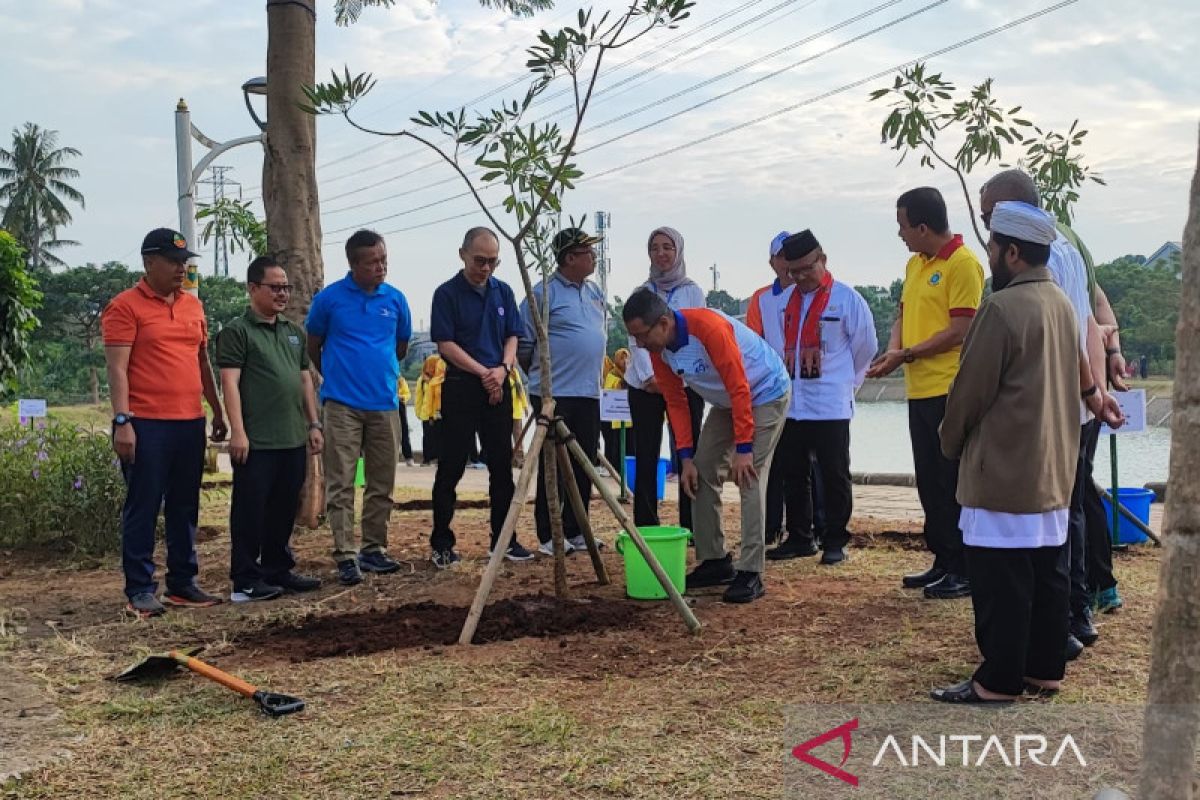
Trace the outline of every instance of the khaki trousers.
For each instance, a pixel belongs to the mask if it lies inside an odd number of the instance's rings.
[[[722,514],[721,489],[729,475],[735,445],[732,410],[710,407],[700,438],[694,461],[698,474],[698,490],[693,506],[694,533],[697,560],[721,559],[727,554],[721,520]],[[761,573],[765,567],[765,492],[774,451],[783,430],[791,398],[789,393],[775,401],[753,408],[755,431],[753,443],[753,463],[759,477],[750,487],[741,487],[741,551],[734,565],[737,570]]]
[[[392,509],[399,435],[399,419],[395,411],[367,411],[355,409],[329,399],[323,406],[324,446],[323,460],[327,498],[327,515],[334,541],[333,558],[337,561],[354,559],[359,551],[354,538],[355,482],[358,457],[363,456],[365,484],[361,525],[363,551],[384,551],[387,545],[388,525]]]

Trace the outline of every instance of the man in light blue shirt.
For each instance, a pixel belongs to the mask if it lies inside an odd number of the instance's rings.
[[[395,572],[400,565],[386,554],[387,528],[392,508],[399,429],[397,395],[400,362],[405,356],[411,336],[411,317],[406,299],[400,291],[384,282],[387,272],[387,254],[383,238],[375,231],[361,230],[351,236],[345,247],[350,270],[346,277],[326,287],[313,298],[306,323],[308,350],[313,367],[323,376],[320,397],[323,407],[325,444],[324,457],[328,517],[334,540],[334,555],[342,585],[361,583],[361,570],[379,573]],[[359,456],[363,456],[365,483],[362,519],[362,552],[356,545],[354,535],[354,486]]]
[[[596,255],[593,247],[600,239],[576,228],[567,228],[556,235],[552,243],[559,269],[533,289],[539,313],[547,307],[542,298],[548,298],[547,324],[551,362],[550,388],[555,400],[555,416],[563,419],[593,462],[598,448],[600,423],[599,412],[600,385],[607,341],[603,292],[589,278],[596,270]],[[525,329],[521,351],[529,376],[528,392],[536,415],[541,413],[544,382],[532,316],[527,300],[520,306]],[[540,553],[552,555],[550,516],[544,481],[539,480],[535,507],[535,521]],[[561,510],[568,552],[586,547],[579,523],[569,503]],[[575,463],[572,469],[586,507],[590,499],[592,483],[581,467]],[[559,502],[566,494],[560,477]]]

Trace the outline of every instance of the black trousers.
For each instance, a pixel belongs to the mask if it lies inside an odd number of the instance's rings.
[[[939,429],[945,413],[946,400],[946,395],[908,401],[910,435],[918,494],[924,513],[924,536],[928,547],[935,557],[934,566],[962,576],[966,568],[962,554],[962,533],[958,526],[961,509],[956,498],[958,475],[958,461],[945,458],[942,454]]]
[[[1099,439],[1101,424],[1099,420],[1092,420],[1084,426],[1084,458],[1083,507],[1085,522],[1086,586],[1090,592],[1099,592],[1116,587],[1118,582],[1113,574],[1112,545],[1108,516],[1105,512],[1098,488],[1093,476],[1095,456]]]
[[[438,459],[438,448],[440,429],[440,420],[426,420],[422,422],[422,463],[429,464]]]
[[[634,493],[634,521],[637,526],[656,526],[660,524],[657,497],[657,473],[662,441],[663,422],[666,411],[665,396],[630,387],[628,391],[636,462]],[[694,446],[698,445],[705,401],[689,388],[687,392],[694,440]],[[692,530],[692,513],[691,500],[681,488],[679,492],[680,526]]]
[[[990,691],[1012,695],[1022,694],[1024,677],[1046,680],[1061,680],[1065,673],[1065,645],[1068,628],[1069,577],[1067,572],[1068,550],[1064,545],[1057,547],[1008,549],[966,546],[965,551],[971,582],[976,638],[983,660],[973,676],[976,681]]]
[[[1086,585],[1086,520],[1084,512],[1084,483],[1091,478],[1086,459],[1086,442],[1088,435],[1088,425],[1083,425],[1080,429],[1080,441],[1075,478],[1070,502],[1067,545],[1068,553],[1068,572],[1070,580],[1070,591],[1069,610],[1071,619],[1084,615],[1089,605],[1089,598]]]
[[[442,396],[438,464],[433,489],[433,530],[430,537],[431,548],[436,551],[452,548],[457,540],[451,527],[457,498],[456,488],[463,475],[478,432],[488,456],[491,544],[495,544],[512,501],[515,489],[512,471],[512,399],[509,384],[505,382],[501,401],[495,405],[489,404],[487,393],[479,377],[459,371],[447,372],[442,389]],[[511,543],[518,542],[515,532]]]
[[[852,513],[852,490],[850,470],[850,420],[820,421],[803,421],[787,419],[774,461],[784,470],[784,491],[789,512],[789,535],[812,536],[814,518],[812,472],[813,459],[822,483],[824,520],[819,529],[823,548],[830,549],[842,548],[850,541],[847,526]]]
[[[236,590],[261,578],[270,581],[289,572],[296,565],[290,545],[299,498],[306,476],[306,446],[284,449],[251,449],[245,464],[233,464],[233,483],[230,518],[231,556],[230,578]]]
[[[599,444],[600,424],[599,399],[578,397],[555,397],[555,416],[560,417],[575,436],[590,462],[594,463]],[[543,543],[552,541],[551,524],[551,515],[544,478],[545,472],[545,451],[539,455],[539,473],[535,506],[535,526],[539,541]],[[562,516],[564,536],[569,539],[582,535],[582,530],[567,496],[563,477],[559,473],[557,482],[560,507],[553,512]],[[584,468],[571,458],[572,471],[586,508],[590,503],[592,484]],[[535,415],[542,413],[542,399],[531,394],[531,402]]]
[[[411,442],[407,406],[402,402],[398,408],[398,413],[401,429],[401,454],[405,460],[410,460],[414,457]]]

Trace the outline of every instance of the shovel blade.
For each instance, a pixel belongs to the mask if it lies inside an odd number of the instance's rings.
[[[180,662],[170,654],[156,654],[147,657],[142,661],[128,668],[115,676],[113,680],[120,682],[129,682],[159,679],[170,675],[180,667]],[[190,657],[201,651],[203,647],[198,647],[179,652]]]

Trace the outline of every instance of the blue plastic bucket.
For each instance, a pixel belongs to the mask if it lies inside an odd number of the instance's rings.
[[[1155,496],[1155,492],[1142,488],[1133,488],[1123,487],[1116,490],[1116,495],[1120,503],[1142,522],[1148,525],[1150,517],[1150,507]],[[1117,534],[1117,542],[1132,544],[1146,542],[1147,538],[1145,534],[1125,518],[1120,517],[1118,521]],[[1102,498],[1109,529],[1110,537],[1112,534],[1112,506],[1108,498]]]
[[[670,463],[668,459],[659,457],[657,467],[657,499],[661,501],[665,495],[666,474]],[[627,484],[631,489],[635,486],[636,462],[636,456],[626,456],[625,461],[625,476]]]

